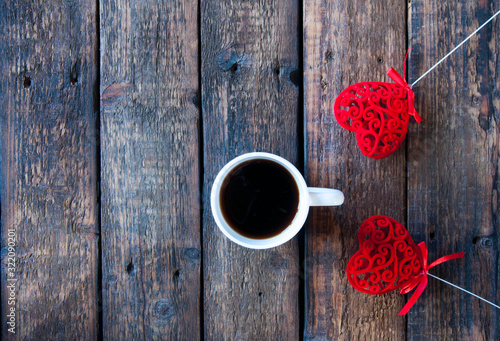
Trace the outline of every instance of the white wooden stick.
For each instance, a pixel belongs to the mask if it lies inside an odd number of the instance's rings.
[[[461,46],[480,30],[498,15],[500,14],[500,10],[497,12],[484,23],[477,29],[458,45],[440,60],[415,81],[411,84],[412,87],[429,73],[442,62],[447,58]]]
[[[427,273],[427,275],[437,279],[456,288],[461,290],[465,292],[490,304],[498,309],[500,309],[500,306],[497,305],[479,296],[460,287],[456,285],[442,279],[436,276],[429,273]]]

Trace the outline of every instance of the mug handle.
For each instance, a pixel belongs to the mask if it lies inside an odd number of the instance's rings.
[[[310,206],[339,206],[343,204],[344,200],[344,194],[340,190],[324,188],[312,187],[308,187],[309,196],[310,202],[309,201]]]

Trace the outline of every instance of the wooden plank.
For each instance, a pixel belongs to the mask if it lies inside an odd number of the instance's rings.
[[[235,1],[231,2],[201,1],[201,24],[202,96],[204,143],[204,178],[203,195],[204,201],[203,236],[204,320],[204,338],[208,340],[298,340],[301,323],[299,319],[299,252],[297,238],[281,246],[266,250],[252,250],[243,248],[230,241],[219,231],[212,217],[210,207],[210,191],[214,178],[223,165],[236,156],[250,151],[262,151],[275,153],[297,164],[298,160],[298,89],[297,2],[290,0],[265,0],[261,1]]]
[[[429,249],[429,261],[454,252],[466,251],[464,259],[451,261],[434,268],[429,272],[499,304],[500,294],[497,290],[499,262],[498,170],[499,160],[499,114],[500,66],[498,55],[500,50],[499,23],[497,18],[415,86],[416,107],[424,119],[423,124],[411,126],[408,148],[409,168],[408,187],[410,228],[416,240],[425,241]],[[485,303],[430,277],[426,290],[408,316],[408,340],[446,339],[461,340],[495,340],[500,338],[499,311]],[[483,1],[461,0],[448,3],[422,0],[415,0],[411,2],[409,42],[412,49],[409,61],[409,79],[415,80],[484,22],[499,9],[499,1]]]
[[[357,234],[361,223],[374,214],[385,214],[405,224],[405,150],[404,146],[391,156],[380,160],[370,159],[362,155],[356,144],[355,134],[345,130],[336,122],[333,110],[335,99],[346,86],[363,81],[392,81],[384,74],[391,65],[403,73],[403,61],[405,53],[405,2],[388,0],[374,2],[366,1],[315,1],[304,2],[304,71],[306,140],[306,173],[308,183],[313,186],[338,188],[344,192],[346,199],[343,207],[314,209],[310,213],[306,234],[305,264],[306,268],[305,289],[306,293],[305,314],[305,340],[399,340],[405,339],[405,317],[396,316],[404,304],[404,297],[396,293],[379,296],[368,295],[355,291],[348,282],[346,275],[346,265],[350,258],[359,248]]]
[[[200,340],[200,267],[201,259],[200,236],[200,202],[198,128],[200,116],[198,105],[199,100],[197,16],[197,1],[163,1],[129,2],[108,0],[100,2],[101,52],[101,123],[102,209],[103,319],[104,339],[117,340]]]
[[[96,47],[95,1],[70,2],[53,0],[45,1],[34,0],[21,2],[4,2],[0,8],[0,56],[0,108],[2,266],[1,282],[2,298],[1,326],[3,340],[40,340],[48,338],[75,340],[96,340],[98,333],[98,247],[95,122],[93,90],[97,74],[94,55]],[[8,330],[7,316],[15,308],[15,335]],[[8,237],[15,238],[12,251],[15,261],[9,261]],[[8,276],[8,263],[14,265],[12,276]],[[14,285],[13,297],[7,286]]]

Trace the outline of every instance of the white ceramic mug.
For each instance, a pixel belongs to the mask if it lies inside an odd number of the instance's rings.
[[[305,180],[295,166],[283,158],[273,154],[260,152],[254,152],[241,155],[226,164],[218,174],[214,182],[211,193],[211,203],[212,213],[217,224],[220,229],[229,239],[238,244],[245,247],[255,249],[264,249],[278,246],[288,241],[296,235],[305,223],[310,206],[340,206],[344,201],[344,196],[341,191],[334,189],[307,187]],[[282,231],[278,234],[268,238],[262,239],[253,239],[242,235],[233,228],[231,226],[224,217],[221,209],[220,196],[222,184],[228,175],[234,168],[243,163],[252,160],[260,160],[272,161],[284,167],[292,176],[297,186],[298,190],[299,198],[297,211],[290,224]]]

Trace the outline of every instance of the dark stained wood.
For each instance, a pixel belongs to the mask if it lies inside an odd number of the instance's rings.
[[[246,152],[259,151],[271,152],[284,157],[293,163],[298,164],[298,88],[296,84],[298,64],[297,29],[297,2],[290,0],[241,1],[225,2],[202,0],[201,5],[201,19],[202,103],[204,140],[203,233],[204,322],[204,337],[208,340],[298,340],[301,323],[299,319],[299,253],[297,237],[280,247],[268,250],[252,250],[243,248],[228,240],[218,229],[212,217],[210,207],[210,191],[214,178],[223,165],[236,156]]]
[[[464,258],[439,265],[429,272],[499,304],[500,294],[497,290],[499,262],[499,218],[498,214],[499,116],[500,64],[498,58],[499,45],[499,22],[497,18],[415,86],[416,107],[425,121],[421,125],[411,125],[408,149],[409,170],[408,174],[409,226],[415,240],[427,242],[430,260],[459,251],[467,252]],[[408,340],[498,340],[500,336],[499,321],[500,312],[495,308],[430,277],[427,289],[410,312],[408,319]],[[415,80],[484,22],[499,9],[497,1],[468,1],[440,2],[415,0],[411,3],[409,40],[411,48],[409,75],[410,81]]]
[[[338,94],[350,84],[365,81],[390,81],[385,72],[392,65],[402,74],[407,41],[410,48],[408,75],[411,83],[500,8],[498,0],[434,0],[327,1],[265,0],[215,1],[210,0],[128,1],[21,0],[1,3],[0,12],[0,224],[2,243],[0,335],[4,340],[350,340],[500,340],[499,310],[431,277],[428,286],[406,318],[397,315],[410,295],[388,294],[375,297],[354,291],[345,275],[348,260],[359,249],[357,235],[361,222],[375,214],[386,214],[405,224],[416,242],[427,242],[430,261],[463,250],[466,257],[439,265],[429,272],[499,304],[499,227],[500,17],[493,21],[415,87],[416,108],[425,121],[418,125],[411,117],[407,143],[385,160],[372,160],[360,154],[354,134],[345,130],[334,120],[333,105]],[[270,151],[303,168],[309,186],[339,188],[347,198],[342,208],[311,208],[307,225],[298,237],[279,247],[268,250],[249,250],[232,243],[217,228],[210,210],[210,192],[215,175],[231,158],[249,151]],[[16,336],[7,332],[9,230],[16,229]]]
[[[200,240],[199,131],[199,103],[197,1],[164,1],[126,2],[106,0],[100,1],[101,53],[101,185],[102,195],[103,335],[105,340],[200,340],[200,273],[201,255]]]
[[[1,320],[2,340],[40,340],[44,339],[95,340],[98,333],[97,285],[98,281],[98,246],[95,123],[93,89],[97,74],[94,56],[96,48],[95,1],[36,1],[4,2],[0,8],[0,108],[2,262],[2,315]],[[13,229],[16,240],[15,251],[15,275],[9,278],[18,282],[7,282],[8,231]],[[16,309],[16,335],[7,331],[7,315],[12,306]],[[15,305],[9,305],[7,285],[15,283]]]
[[[304,4],[304,90],[306,133],[306,170],[308,185],[338,188],[344,192],[346,200],[341,208],[311,208],[306,234],[305,271],[306,302],[305,307],[305,340],[405,340],[405,318],[397,315],[404,303],[404,297],[396,293],[378,296],[368,295],[355,291],[348,282],[346,275],[346,265],[351,256],[359,249],[357,235],[361,222],[375,214],[385,214],[405,224],[406,199],[405,194],[405,146],[386,159],[374,160],[363,156],[357,146],[355,134],[343,129],[336,121],[333,110],[335,99],[344,88],[359,81],[391,81],[386,75],[387,69],[392,65],[402,73],[405,50],[405,3],[401,1],[387,0],[383,1],[311,1]]]

